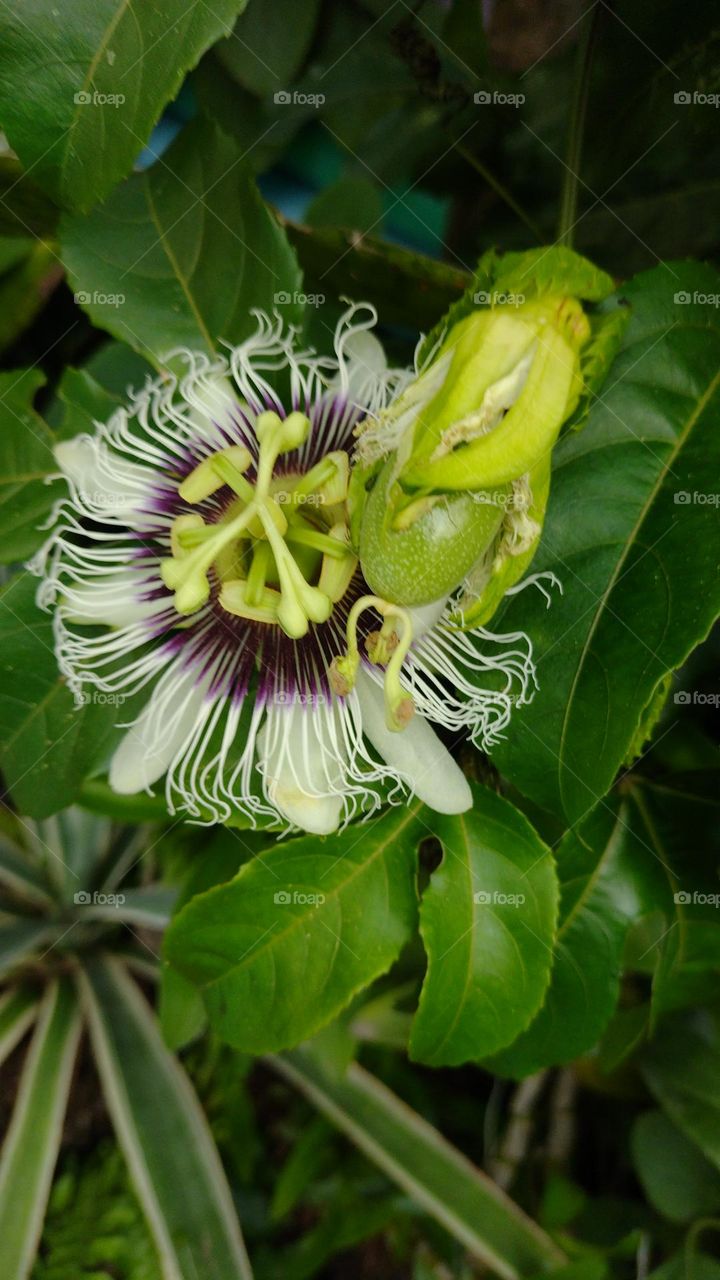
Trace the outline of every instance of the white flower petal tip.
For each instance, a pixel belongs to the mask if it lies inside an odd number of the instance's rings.
[[[459,767],[426,720],[416,714],[403,731],[395,732],[388,729],[385,722],[384,696],[381,688],[364,672],[358,674],[357,691],[362,711],[364,731],[375,748],[390,767],[405,779],[416,796],[436,812],[446,814],[456,814],[464,812],[472,806],[472,795],[467,780]]]
[[[185,672],[176,679],[171,686],[161,681],[147,705],[122,738],[112,758],[109,773],[110,786],[119,794],[131,795],[147,790],[166,773],[178,753],[184,746],[199,716],[205,696],[206,683],[196,684],[194,672]],[[172,694],[170,707],[168,695]]]
[[[320,836],[330,835],[339,828],[343,815],[343,805],[342,798],[333,796],[321,797],[311,795],[297,788],[288,787],[272,781],[268,786],[268,797],[292,826],[305,833]]]

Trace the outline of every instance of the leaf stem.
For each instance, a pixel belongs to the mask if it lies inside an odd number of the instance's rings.
[[[572,234],[577,221],[579,174],[590,84],[590,74],[597,37],[599,14],[602,6],[596,3],[585,17],[577,51],[570,118],[565,159],[565,165],[556,240],[561,244],[572,247]]]
[[[543,243],[546,238],[540,227],[515,199],[513,195],[495,175],[485,166],[480,159],[459,142],[454,144],[454,148],[482,177],[491,188],[499,197],[533,233],[539,243]]]

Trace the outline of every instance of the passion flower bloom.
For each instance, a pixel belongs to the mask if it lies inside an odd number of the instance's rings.
[[[171,371],[150,382],[96,431],[56,445],[56,459],[70,490],[54,511],[51,534],[32,567],[42,576],[38,602],[54,610],[57,661],[79,703],[94,689],[119,698],[141,695],[142,708],[121,739],[110,762],[109,782],[119,794],[148,790],[164,776],[168,807],[200,822],[225,821],[239,814],[272,827],[329,833],[346,821],[413,792],[440,812],[461,812],[472,803],[465,777],[433,729],[433,723],[487,747],[503,732],[513,706],[532,695],[534,677],[528,639],[457,628],[447,590],[413,610],[369,590],[350,533],[352,452],[358,424],[378,421],[417,377],[417,370],[390,368],[372,328],[377,318],[371,306],[350,306],[337,325],[332,358],[299,348],[297,330],[258,312],[256,332],[219,359],[180,350],[167,358]]]

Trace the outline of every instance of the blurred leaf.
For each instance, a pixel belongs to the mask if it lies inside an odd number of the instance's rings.
[[[53,437],[46,424],[33,407],[34,397],[45,382],[44,375],[37,368],[0,373],[0,562],[5,563],[22,560],[38,548],[46,536],[38,527],[46,518],[54,504],[64,491],[64,484],[60,481],[50,485],[47,478],[58,471],[53,452]]]
[[[511,1042],[539,1010],[548,984],[557,917],[558,889],[552,855],[526,819],[510,803],[484,787],[473,788],[473,809],[456,817],[433,815],[433,830],[443,847],[443,863],[433,874],[422,900],[419,925],[428,956],[428,967],[411,1033],[410,1052],[413,1059],[432,1065],[453,1065],[480,1060]]]
[[[37,237],[52,236],[56,229],[59,213],[57,207],[23,170],[17,159],[10,154],[1,154],[0,159],[0,236]]]
[[[45,950],[57,931],[45,921],[37,919],[14,917],[8,918],[0,916],[0,978],[12,973],[15,968],[34,956],[40,949]]]
[[[634,309],[622,351],[582,433],[566,437],[558,446],[548,514],[533,571],[555,571],[565,588],[548,612],[538,593],[528,590],[515,597],[501,615],[503,629],[526,631],[534,640],[541,689],[531,705],[516,712],[512,735],[493,752],[498,767],[531,799],[574,823],[608,790],[659,682],[705,637],[720,607],[720,576],[717,572],[716,506],[702,501],[720,457],[720,435],[717,422],[720,343],[716,309],[696,299],[720,291],[720,276],[699,264],[660,268],[633,281],[623,292]]]
[[[50,985],[41,1006],[37,1025],[25,1064],[12,1116],[0,1157],[0,1233],[4,1269],[15,1280],[25,1280],[29,1275],[39,1240],[53,1173],[60,1144],[63,1123],[81,1028],[77,999],[71,984],[64,982]]]
[[[693,1020],[687,1014],[665,1019],[660,1031],[647,1045],[640,1058],[640,1065],[647,1084],[663,1111],[681,1132],[700,1149],[715,1168],[720,1171],[720,1049],[717,1036],[700,1020]]]
[[[33,322],[45,304],[50,293],[62,278],[63,268],[54,251],[44,243],[35,243],[24,260],[0,277],[0,351],[10,347]]]
[[[296,1044],[314,1033],[343,1008],[355,993],[388,969],[411,934],[415,916],[415,850],[421,831],[417,804],[407,811],[395,808],[359,829],[351,827],[321,842],[317,836],[301,836],[274,845],[241,868],[235,879],[193,899],[175,919],[165,937],[164,954],[171,965],[200,988],[212,1027],[225,1041],[247,1052],[263,1052]]]
[[[335,227],[310,227],[286,222],[287,236],[295,248],[307,280],[307,287],[319,291],[324,287],[338,297],[345,294],[372,302],[377,308],[382,322],[408,324],[420,329],[431,328],[467,285],[468,277],[463,270],[396,246],[353,234]]]
[[[163,1266],[163,1273],[181,1280],[227,1280],[230,1276],[248,1280],[252,1276],[229,1188],[205,1118],[190,1083],[179,1063],[163,1044],[149,1006],[117,960],[91,960],[81,972],[80,981],[105,1098]]]
[[[374,1163],[456,1239],[495,1274],[508,1280],[551,1270],[563,1262],[563,1255],[551,1239],[493,1182],[444,1139],[438,1131],[359,1065],[353,1063],[342,1078],[328,1075],[309,1052],[301,1050],[268,1060],[270,1066],[299,1090]]]
[[[380,223],[383,209],[381,195],[376,185],[366,177],[346,174],[319,193],[313,200],[306,213],[305,220],[308,227],[340,227],[362,232],[369,231]]]
[[[631,1143],[634,1167],[647,1197],[657,1212],[671,1221],[680,1223],[689,1222],[694,1218],[711,1216],[720,1209],[720,1172],[709,1163],[694,1144],[660,1111],[645,1111],[635,1120],[631,1136]]]
[[[137,11],[118,0],[97,0],[61,12],[48,0],[38,0],[20,13],[5,7],[0,28],[0,114],[11,144],[35,182],[62,205],[87,210],[129,171],[166,103],[177,94],[185,73],[228,27],[243,6],[243,0],[214,0],[213,7],[184,4],[183,0],[169,0],[160,8],[148,4]]]
[[[42,818],[73,802],[86,775],[104,755],[114,732],[114,708],[90,700],[78,709],[58,670],[55,658],[52,615],[39,609],[35,602],[37,580],[26,573],[13,578],[0,592],[0,760],[7,784],[21,813]]]
[[[8,988],[0,997],[0,1066],[22,1039],[37,1017],[38,1005],[36,994],[29,988]]]
[[[257,327],[252,307],[273,311],[278,293],[295,295],[301,282],[294,256],[277,221],[261,199],[232,142],[206,121],[198,120],[186,128],[165,155],[149,171],[131,176],[89,215],[65,215],[61,227],[62,251],[78,300],[94,322],[161,367],[169,351],[177,346],[216,354],[221,340],[236,344]],[[297,303],[283,308],[288,321],[297,318]]]
[[[561,888],[560,916],[551,979],[542,1007],[529,1026],[512,1045],[493,1057],[488,1067],[502,1075],[522,1076],[548,1066],[572,1061],[594,1045],[610,1019],[618,1000],[624,945],[630,923],[670,898],[663,869],[631,826],[630,805],[617,800],[595,810],[582,824],[568,832],[555,852]]]
[[[299,6],[295,0],[274,0],[268,4],[251,4],[238,19],[231,35],[216,45],[215,53],[224,66],[243,87],[259,95],[270,95],[287,90],[294,80],[307,54],[318,17],[319,0],[306,0]]]

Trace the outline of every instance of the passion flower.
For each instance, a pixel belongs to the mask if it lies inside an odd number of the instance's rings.
[[[299,348],[295,330],[258,312],[254,335],[219,359],[176,351],[186,370],[157,377],[94,432],[56,445],[56,458],[70,490],[55,510],[51,534],[32,568],[42,576],[38,601],[55,612],[57,661],[80,703],[92,688],[123,696],[140,695],[144,705],[121,739],[110,762],[109,783],[122,794],[150,788],[164,776],[167,805],[200,822],[225,821],[241,814],[253,823],[325,833],[411,791],[440,812],[460,812],[472,802],[463,774],[431,726],[435,723],[487,746],[503,732],[513,706],[531,696],[534,679],[530,643],[523,637],[457,629],[443,583],[435,583],[424,608],[407,608],[366,581],[353,540],[351,458],[359,422],[380,420],[415,379],[414,371],[389,367],[372,329],[374,309],[358,303],[347,310],[336,328],[332,358]],[[472,552],[484,549],[497,518],[481,512]]]

